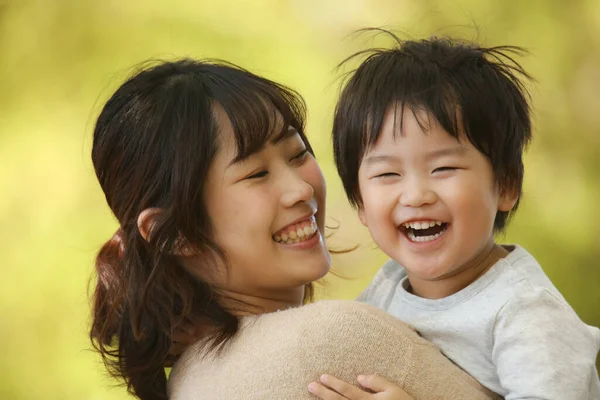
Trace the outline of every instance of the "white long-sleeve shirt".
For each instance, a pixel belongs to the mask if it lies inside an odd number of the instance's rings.
[[[408,282],[404,269],[391,260],[384,265],[358,300],[378,307],[416,328],[422,336],[439,346],[444,354],[488,388],[509,400],[525,399],[580,400],[600,399],[600,383],[595,364],[600,344],[600,330],[583,323],[545,274],[533,256],[520,246],[515,246],[509,255],[499,261],[481,277],[463,290],[445,298],[434,300],[419,297],[407,292]]]

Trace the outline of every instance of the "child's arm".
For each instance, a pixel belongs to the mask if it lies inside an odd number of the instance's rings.
[[[376,374],[397,385],[415,400],[428,400],[433,399],[490,400],[498,397],[483,387],[474,379],[446,358],[437,347],[423,339],[409,326],[381,310],[357,302],[339,301],[325,301],[311,305],[315,311],[303,332],[299,336],[297,365],[310,365],[304,390],[308,394],[308,384],[317,381],[322,374],[328,374],[358,387],[357,377],[362,374],[368,375]]]
[[[599,331],[584,324],[566,303],[546,289],[533,287],[529,292],[509,301],[499,313],[494,330],[494,344],[492,356],[501,384],[507,391],[505,399],[509,400],[524,399],[564,399],[577,400],[600,399],[600,385],[595,365],[600,339]]]

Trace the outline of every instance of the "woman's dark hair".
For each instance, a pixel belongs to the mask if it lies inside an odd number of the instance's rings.
[[[521,196],[524,170],[522,155],[531,138],[529,94],[520,78],[532,79],[513,57],[525,51],[515,46],[482,47],[465,41],[448,38],[433,38],[426,40],[402,40],[392,33],[381,29],[366,29],[362,31],[382,32],[392,38],[396,45],[389,49],[372,49],[359,52],[347,58],[340,65],[361,56],[367,56],[356,70],[352,71],[345,83],[335,111],[333,130],[334,154],[336,165],[350,203],[355,207],[361,206],[362,202],[358,185],[358,171],[365,153],[379,138],[385,113],[391,107],[395,106],[401,120],[405,105],[417,117],[421,108],[437,120],[448,133],[458,139],[462,131],[471,143],[490,160],[496,181],[501,190]],[[497,212],[493,228],[498,232],[504,230],[507,220],[517,208],[518,201],[510,212]]]
[[[101,111],[94,130],[92,159],[97,177],[110,207],[120,224],[119,231],[100,250],[96,263],[97,280],[93,301],[93,319],[90,336],[95,348],[100,352],[107,367],[113,375],[124,379],[129,391],[144,400],[167,399],[167,388],[164,364],[171,344],[173,331],[185,318],[200,321],[213,329],[207,341],[213,349],[221,347],[238,331],[238,319],[221,304],[218,290],[194,274],[188,273],[173,252],[184,240],[206,256],[206,268],[211,268],[211,255],[226,260],[226,256],[211,239],[211,220],[203,203],[203,189],[207,173],[219,146],[219,127],[215,121],[215,107],[221,107],[231,120],[238,149],[238,159],[243,159],[262,148],[266,143],[285,134],[289,125],[295,128],[312,154],[312,150],[304,134],[305,102],[295,91],[224,62],[183,60],[146,65],[118,88]],[[163,211],[157,216],[148,241],[141,236],[137,223],[140,212],[151,207],[158,207]],[[308,285],[307,296],[312,296],[312,286]]]

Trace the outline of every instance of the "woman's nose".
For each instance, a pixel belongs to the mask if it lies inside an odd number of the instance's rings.
[[[283,178],[283,182],[281,184],[283,187],[281,199],[283,206],[287,207],[291,207],[300,202],[309,202],[314,196],[314,188],[293,170],[292,173],[288,174]]]

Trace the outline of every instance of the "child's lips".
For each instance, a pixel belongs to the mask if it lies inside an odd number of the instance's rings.
[[[426,229],[431,228],[436,226],[440,226],[446,222],[440,221],[442,220],[425,219],[421,219],[419,220],[412,220],[399,224],[403,227],[407,229]]]
[[[421,244],[428,243],[435,241],[446,233],[449,225],[448,223],[440,222],[440,224],[435,223],[421,224],[418,223],[414,224],[403,224],[398,228],[405,238],[412,243],[417,243]]]

